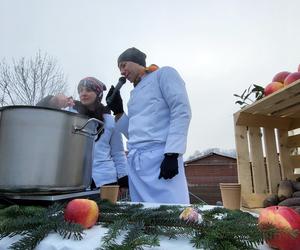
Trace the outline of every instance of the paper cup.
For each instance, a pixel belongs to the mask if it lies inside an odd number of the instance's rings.
[[[119,190],[119,185],[109,185],[105,186],[101,186],[100,191],[100,196],[102,200],[106,199],[110,201],[112,203],[116,203],[117,201]]]
[[[221,195],[224,208],[235,210],[233,209],[240,209],[241,203],[241,184],[237,183],[220,183]]]

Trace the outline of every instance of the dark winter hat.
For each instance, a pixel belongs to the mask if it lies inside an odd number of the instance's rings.
[[[85,87],[89,89],[90,89],[96,93],[99,98],[102,98],[103,94],[103,91],[107,90],[105,84],[100,81],[97,79],[93,77],[87,77],[83,79],[79,82],[77,89],[79,94],[81,89],[81,88]]]
[[[121,62],[126,61],[130,61],[138,64],[142,66],[146,67],[146,63],[145,58],[146,60],[146,54],[137,49],[133,47],[126,50],[119,56],[118,61],[118,66]]]

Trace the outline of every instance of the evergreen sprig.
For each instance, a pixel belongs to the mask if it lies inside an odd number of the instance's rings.
[[[129,224],[127,220],[125,219],[121,220],[117,220],[112,223],[109,227],[109,231],[107,233],[103,238],[102,240],[105,246],[109,246],[111,243],[115,244],[115,240],[121,235],[122,230],[124,230],[128,229],[128,224]]]
[[[200,223],[184,221],[178,218],[184,207],[180,206],[162,206],[155,208],[144,208],[142,204],[130,204],[126,203],[116,204],[98,200],[97,202],[100,208],[99,224],[108,227],[108,231],[102,239],[100,249],[103,250],[111,250],[118,249],[129,250],[142,249],[145,247],[159,246],[159,237],[163,236],[174,239],[180,236],[189,239],[195,248],[199,248],[215,250],[224,249],[253,249],[263,242],[263,235],[257,225],[257,218],[248,213],[237,210],[233,211],[222,208],[215,208],[211,210],[200,211],[203,221]],[[54,232],[60,234],[64,238],[71,238],[80,241],[83,237],[83,228],[77,224],[65,222],[63,215],[64,204],[55,203],[54,205],[47,208],[41,207],[11,206],[0,209],[0,237],[21,235],[21,239],[10,246],[10,249],[24,250],[27,249],[34,249],[49,233]]]
[[[20,250],[27,250],[34,249],[50,232],[57,232],[64,238],[72,238],[76,240],[82,239],[83,229],[80,225],[72,223],[65,222],[63,215],[64,204],[55,203],[47,208],[35,206],[23,206],[13,205],[0,210],[0,217],[1,221],[0,226],[0,239],[4,237],[12,237],[16,235],[21,235],[22,237],[11,245],[9,249]]]
[[[28,250],[32,250],[48,235],[51,230],[51,225],[49,224],[45,225],[41,225],[33,229],[28,230],[26,234],[19,240],[11,245],[9,249],[18,250],[24,250],[24,249]]]
[[[138,207],[117,209],[118,213],[112,224],[108,224],[108,217],[104,214],[109,213],[116,208],[107,205],[101,215],[100,222],[104,219],[109,228],[109,230],[103,240],[102,250],[123,249],[141,249],[145,246],[155,246],[159,236],[166,236],[170,238],[175,238],[179,236],[188,237],[195,248],[199,248],[216,250],[223,249],[253,249],[263,242],[262,234],[257,227],[257,218],[248,213],[237,210],[233,211],[222,208],[216,208],[202,212],[203,222],[200,224],[196,223],[186,222],[179,219],[179,215],[183,208],[178,206],[161,206],[158,208],[144,208]],[[119,244],[117,243],[123,232],[125,239]],[[152,242],[153,245],[147,245],[143,240],[139,241],[136,239],[147,239],[149,244]],[[136,235],[133,237],[130,235]]]
[[[211,210],[203,212],[204,221],[203,221],[201,229],[191,241],[197,248],[201,247],[204,249],[213,249],[217,250],[226,249],[234,249],[238,250],[247,249],[254,249],[263,242],[262,233],[258,230],[257,223],[257,218],[253,218],[251,214],[242,212],[238,210],[232,211],[221,208],[216,208]],[[222,218],[217,218],[221,215]]]
[[[98,249],[105,250],[132,250],[136,249],[137,250],[143,249],[143,247],[149,246],[147,247],[159,246],[159,242],[158,235],[144,234],[143,232],[144,226],[144,222],[137,222],[133,224],[129,224],[128,222],[124,223],[126,221],[120,222],[122,223],[116,222],[114,223],[104,238],[103,241],[102,247]],[[117,236],[121,235],[121,230],[126,230],[123,240],[119,243],[117,243]],[[116,228],[119,224],[120,228]]]

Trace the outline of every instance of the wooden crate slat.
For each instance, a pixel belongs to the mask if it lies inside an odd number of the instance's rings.
[[[300,147],[300,134],[296,135],[290,136],[287,138],[287,147],[291,148],[294,147]]]
[[[298,95],[293,98],[288,98],[278,103],[276,103],[267,107],[267,106],[260,108],[262,109],[258,112],[261,114],[271,114],[274,116],[288,116],[288,115],[293,113],[293,111],[292,111],[294,107],[299,107],[300,99],[300,95]]]
[[[264,143],[266,155],[266,160],[269,189],[269,192],[275,194],[273,193],[277,193],[277,186],[281,179],[280,167],[279,162],[279,156],[277,151],[276,142],[276,137],[274,129],[267,128],[263,128]]]
[[[293,118],[297,118],[295,119],[300,118],[300,112],[298,111],[296,112],[295,112],[291,115],[288,117]]]
[[[298,97],[291,100],[286,100],[286,102],[280,107],[273,106],[275,107],[271,109],[269,111],[270,114],[275,116],[290,117],[294,116],[299,110],[300,108],[300,96],[296,96]]]
[[[252,163],[253,180],[254,190],[255,193],[266,193],[268,192],[267,188],[266,173],[264,162],[263,150],[262,143],[262,134],[260,130],[260,128],[254,127],[249,127],[248,130],[249,134],[250,154],[250,159]]]
[[[289,130],[290,128],[290,130],[295,129],[300,127],[300,118],[294,118],[291,123],[290,126]]]
[[[272,115],[276,115],[274,116],[278,117],[280,116],[285,118],[287,117],[292,118],[299,118],[300,116],[300,103],[299,103],[292,105],[282,110],[278,110],[273,112]]]
[[[270,107],[274,105],[277,105],[286,100],[291,99],[296,95],[300,93],[300,84],[300,80],[299,80],[294,83],[262,99],[244,108],[243,111],[249,113],[256,113],[267,114],[262,111],[267,107]]]
[[[250,167],[249,150],[247,132],[247,128],[243,126],[235,126],[235,140],[237,151],[237,164],[238,176],[239,182],[243,188],[242,189],[242,197],[244,192],[247,193],[252,193],[253,186],[252,181],[252,175]]]
[[[248,208],[259,208],[263,207],[263,201],[267,198],[268,194],[261,194],[251,193],[247,193],[243,195],[245,196],[240,197],[242,198],[242,206]]]
[[[279,151],[280,155],[280,161],[282,174],[282,178],[285,179],[293,179],[294,176],[293,171],[294,173],[290,155],[291,151],[289,147],[288,146],[288,130],[278,130]]]
[[[290,118],[284,118],[271,116],[269,115],[253,114],[242,112],[238,113],[237,112],[235,124],[237,125],[244,126],[259,127],[274,128],[289,129],[293,120]]]
[[[291,164],[293,168],[300,168],[300,155],[292,155],[291,158]]]

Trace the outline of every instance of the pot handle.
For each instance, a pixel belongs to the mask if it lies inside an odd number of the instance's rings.
[[[101,121],[95,118],[92,118],[88,120],[84,125],[80,127],[75,125],[73,128],[72,132],[75,133],[84,135],[88,136],[93,137],[97,135],[102,131],[104,127],[104,123]],[[84,128],[91,122],[95,122],[99,124],[98,128],[99,128],[96,133],[92,133]]]

